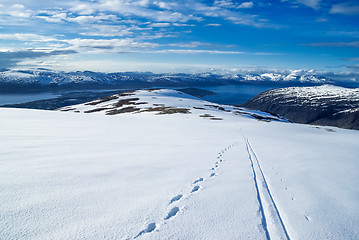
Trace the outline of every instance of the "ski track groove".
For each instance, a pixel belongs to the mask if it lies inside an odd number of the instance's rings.
[[[266,179],[261,167],[260,162],[257,156],[247,138],[244,138],[251,166],[253,173],[253,177],[257,194],[257,198],[259,203],[259,209],[261,213],[262,219],[262,224],[268,240],[273,239],[285,239],[290,240],[290,238],[282,218],[268,186]],[[257,185],[259,181],[262,184]],[[258,168],[259,172],[255,169]],[[266,207],[262,204],[265,203]],[[276,235],[277,232],[280,236]],[[256,163],[255,165],[254,158]],[[252,157],[253,154],[254,159]],[[254,166],[257,165],[257,167]]]
[[[253,161],[249,151],[249,148],[247,142],[246,143],[246,147],[248,154],[251,166],[252,169],[254,182],[256,190],[257,195],[257,199],[259,203],[259,210],[261,214],[262,221],[262,225],[266,235],[267,239],[270,239],[269,233],[267,227],[266,216],[265,218],[263,207],[261,196],[259,192],[259,189],[257,181],[256,170],[255,172]]]
[[[178,194],[172,198],[170,200],[168,204],[173,206],[168,212],[166,216],[161,220],[159,224],[153,221],[152,221],[141,231],[134,237],[131,239],[136,239],[144,234],[149,234],[153,232],[157,229],[158,232],[158,227],[163,224],[170,219],[176,216],[183,208],[177,207],[179,206],[174,206],[173,207],[174,203],[180,202],[182,199],[190,197],[191,195],[196,193],[203,188],[200,184],[201,183],[213,178],[217,176],[216,171],[219,167],[224,161],[223,158],[223,154],[228,151],[233,147],[237,145],[237,143],[234,143],[225,148],[219,152],[214,165],[215,166],[210,169],[210,173],[209,178],[200,177],[193,181],[192,184],[194,186],[190,192],[186,195],[182,194]]]

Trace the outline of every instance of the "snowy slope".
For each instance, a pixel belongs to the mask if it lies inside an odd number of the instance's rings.
[[[20,109],[0,109],[0,199],[0,239],[341,239],[355,239],[359,238],[358,200],[359,195],[358,160],[358,131],[293,124],[280,119],[269,121],[264,116],[276,118],[267,114],[208,103],[178,92],[169,90],[136,92],[62,109],[58,112]],[[131,112],[120,113],[122,108],[140,108]],[[104,110],[84,113],[99,108],[110,108]]]
[[[160,115],[165,114],[171,114],[180,113],[197,115],[198,117],[213,120],[224,120],[218,116],[218,113],[223,112],[231,113],[235,115],[244,115],[253,118],[267,121],[271,120],[276,121],[282,121],[287,122],[287,120],[270,114],[254,110],[250,110],[245,108],[222,105],[205,101],[179,91],[168,89],[158,89],[156,90],[147,90],[131,91],[118,94],[92,101],[87,103],[64,107],[59,109],[60,111],[82,113],[96,113],[108,115],[114,115],[126,113],[133,113],[135,114],[149,112],[153,112]]]

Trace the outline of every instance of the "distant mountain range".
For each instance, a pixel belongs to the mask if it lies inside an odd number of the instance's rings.
[[[230,84],[251,83],[255,84],[267,82],[288,85],[303,85],[332,84],[336,81],[327,76],[323,76],[313,71],[296,70],[277,73],[278,72],[229,74],[199,73],[194,74],[182,73],[171,73],[157,74],[150,72],[129,72],[107,73],[87,71],[67,72],[57,72],[44,69],[36,70],[16,70],[2,69],[0,72],[0,92],[11,92],[34,91],[51,90],[105,88],[122,88],[171,87],[183,87],[221,85]]]

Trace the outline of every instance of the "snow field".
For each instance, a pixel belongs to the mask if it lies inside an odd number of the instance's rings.
[[[154,112],[126,113],[107,117],[103,112],[90,113],[58,112],[17,109],[0,109],[0,200],[0,239],[234,239],[321,239],[356,239],[359,235],[358,203],[359,193],[358,162],[359,132],[334,128],[318,127],[287,123],[258,121],[248,114],[241,115],[211,107],[193,110],[193,106],[204,108],[205,102],[169,91],[141,92],[140,101],[148,101],[148,107],[161,103],[167,106],[191,107],[191,114],[170,114],[158,115]],[[212,120],[198,116],[205,112],[223,120]],[[87,109],[83,104],[76,109]]]

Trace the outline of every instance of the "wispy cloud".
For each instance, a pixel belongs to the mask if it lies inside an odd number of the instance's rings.
[[[254,6],[253,3],[254,2],[248,1],[249,2],[238,3],[231,0],[215,0],[214,3],[215,6],[223,8],[238,8],[236,9],[245,8],[252,8]]]
[[[134,40],[130,38],[120,39],[83,39],[77,38],[75,39],[61,40],[67,43],[71,46],[67,49],[78,51],[83,51],[85,50],[91,52],[129,52],[135,49],[149,48],[153,48],[159,45],[155,43],[145,42],[139,42]]]
[[[355,15],[359,14],[359,3],[356,1],[350,1],[352,2],[347,2],[336,4],[334,4],[330,10],[330,13],[333,14],[338,14],[351,15]]]
[[[337,30],[335,31],[329,31],[325,34],[331,35],[329,36],[344,37],[348,37],[359,38],[359,31],[354,31],[346,30],[348,31],[341,30]]]
[[[223,25],[216,23],[210,23],[205,25],[206,26],[213,26],[218,27]]]
[[[153,23],[148,26],[155,27],[168,27],[172,25],[170,23],[162,22],[156,22],[158,23]]]
[[[204,47],[213,49],[224,48],[233,48],[238,46],[236,45],[229,45],[219,44],[215,44],[204,42],[194,41],[190,41],[192,42],[185,42],[171,43],[167,45],[169,46],[183,48],[191,48]]]
[[[1,13],[6,15],[7,14],[13,17],[22,18],[28,18],[31,16],[32,12],[31,10],[25,8],[25,6],[20,4],[15,4],[6,8],[5,6],[1,12]]]
[[[0,34],[0,39],[10,40],[27,41],[47,42],[50,41],[57,41],[57,39],[52,37],[39,35],[38,34],[22,33],[14,33],[12,34]]]
[[[254,5],[253,2],[244,2],[240,4],[237,8],[253,8]]]
[[[355,57],[357,58],[346,58],[343,60],[352,61],[359,61],[359,57]]]
[[[321,0],[282,0],[282,2],[289,2],[295,6],[302,5],[315,9],[319,9],[320,7]]]
[[[18,51],[7,51],[1,52],[0,50],[0,66],[7,68],[15,66],[18,63],[24,60],[29,59],[33,59],[43,57],[47,57],[61,55],[75,54],[77,52],[73,50],[61,50],[51,51],[25,50],[22,50]]]
[[[317,47],[346,47],[359,48],[359,41],[355,41],[351,42],[324,42],[312,43],[300,44],[298,45],[303,45]]]
[[[278,55],[275,53],[271,53],[251,52],[231,51],[214,50],[200,49],[164,49],[164,50],[144,51],[142,52],[145,53],[162,53],[181,54],[213,54],[232,55]]]

